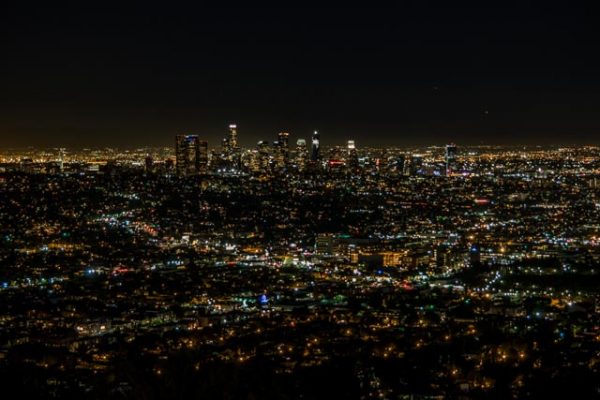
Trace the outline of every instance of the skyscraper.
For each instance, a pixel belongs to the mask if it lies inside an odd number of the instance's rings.
[[[447,144],[446,147],[445,162],[446,160],[446,176],[449,176],[457,172],[458,167],[457,164],[457,146],[454,144]]]
[[[347,145],[347,161],[348,167],[349,169],[354,171],[358,169],[358,156],[356,148],[355,141],[353,140],[348,140]]]
[[[197,172],[203,174],[207,172],[208,170],[208,142],[206,141],[199,141],[198,144],[199,149],[198,166],[199,168]]]
[[[226,137],[222,139],[221,144],[222,151],[221,152],[224,159],[228,158],[230,154],[230,142],[228,137]]]
[[[311,161],[315,162],[318,161],[319,157],[320,140],[319,133],[315,130],[312,136],[311,157],[310,156]]]
[[[269,171],[270,158],[269,143],[268,141],[264,141],[260,140],[257,145],[258,159],[258,167],[260,171],[264,173]]]
[[[422,174],[423,172],[423,156],[419,154],[412,154],[410,159],[409,168],[409,175],[413,176],[418,174]]]
[[[200,172],[200,160],[201,162],[200,142],[197,135],[177,135],[176,138],[175,148],[176,158],[176,171],[178,176],[184,176],[196,174]]]
[[[61,148],[59,149],[58,158],[58,163],[59,171],[61,171],[62,173],[64,166],[64,162],[65,148]]]
[[[276,150],[275,148],[276,155],[275,155],[277,167],[280,168],[284,168],[288,164],[289,158],[289,133],[285,132],[279,132],[278,135],[278,140],[274,143],[274,147],[276,144]]]
[[[347,143],[348,155],[356,149],[355,142],[354,140],[348,140]]]
[[[396,159],[396,160],[394,168],[395,170],[399,175],[403,175],[404,174],[405,164],[405,155],[403,154],[399,154]]]
[[[285,132],[280,132],[278,135],[278,140],[279,146],[281,150],[284,155],[284,157],[287,161],[289,154],[289,133]]]
[[[234,151],[238,148],[237,133],[237,125],[235,124],[230,124],[229,127],[229,137],[228,135],[230,150]]]
[[[237,125],[233,123],[229,125],[229,129],[228,134],[222,141],[222,150],[221,161],[224,166],[236,168],[236,169],[241,167],[241,153],[240,148],[238,144],[237,129]]]
[[[308,152],[307,148],[306,141],[305,139],[298,139],[296,143],[296,165],[299,170],[302,171],[304,170],[308,156]]]

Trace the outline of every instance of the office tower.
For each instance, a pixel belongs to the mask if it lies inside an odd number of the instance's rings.
[[[354,152],[356,152],[355,140],[348,140],[347,143],[348,156]]]
[[[276,169],[283,169],[283,157],[281,153],[281,149],[279,147],[279,141],[275,140],[271,149],[271,166]]]
[[[229,142],[229,145],[232,151],[236,150],[238,148],[237,135],[237,125],[235,124],[230,124],[229,127],[229,134],[228,138]]]
[[[222,139],[221,144],[222,152],[222,157],[225,159],[229,157],[230,153],[230,142],[229,138],[226,137]]]
[[[259,170],[264,173],[269,170],[270,159],[269,142],[267,141],[259,141],[257,145],[258,158],[258,162]]]
[[[287,164],[289,157],[289,133],[285,132],[280,132],[278,135],[278,140],[280,151],[283,157],[285,165],[286,164]]]
[[[316,235],[315,242],[315,252],[318,254],[333,254],[334,247],[335,243],[335,237],[333,234],[325,233],[321,233]]]
[[[305,139],[298,139],[296,143],[296,165],[298,169],[302,171],[305,168],[307,159],[308,159],[308,152],[307,148],[306,141]]]
[[[282,169],[288,164],[289,156],[289,133],[281,132],[277,134],[278,139],[273,144],[275,163],[277,168]]]
[[[253,149],[247,153],[245,158],[244,161],[244,167],[255,173],[261,172],[260,171],[260,164],[259,153],[258,149]]]
[[[453,144],[447,144],[446,147],[446,152],[445,156],[446,162],[446,176],[449,176],[457,172],[458,167],[457,164],[457,146]]]
[[[289,147],[289,133],[285,132],[282,132],[278,133],[278,140],[280,147],[288,151]]]
[[[199,173],[200,169],[200,142],[197,135],[176,135],[176,142],[175,150],[176,156],[176,171],[178,176],[185,176]]]
[[[229,167],[237,168],[241,168],[241,150],[238,144],[237,129],[237,125],[233,123],[229,125],[229,131],[227,137],[224,138],[222,144],[222,159],[225,165]]]
[[[423,159],[421,155],[415,154],[411,156],[411,157],[409,169],[409,175],[413,176],[422,173],[423,165]]]
[[[198,160],[198,168],[199,166],[198,172],[203,174],[207,172],[208,170],[208,145],[207,141],[199,141],[198,144],[199,149]]]
[[[312,138],[311,155],[310,159],[313,163],[314,162],[318,161],[319,157],[320,139],[318,131],[314,131]]]
[[[64,167],[64,162],[65,148],[60,148],[59,150],[58,159],[58,163],[59,171],[62,172]]]
[[[403,154],[401,154],[397,156],[396,161],[395,169],[400,175],[404,174],[405,160],[405,155]]]
[[[280,143],[277,139],[275,142],[274,140],[272,147],[273,165],[276,169],[280,170],[284,168],[285,166],[285,162],[284,155]]]
[[[348,140],[347,145],[347,161],[349,169],[354,171],[358,169],[358,156],[354,140]]]

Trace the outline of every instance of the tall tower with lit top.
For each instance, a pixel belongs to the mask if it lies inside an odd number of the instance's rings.
[[[315,130],[312,136],[311,157],[310,156],[311,161],[315,162],[318,161],[319,157],[320,143],[320,137],[319,132]]]

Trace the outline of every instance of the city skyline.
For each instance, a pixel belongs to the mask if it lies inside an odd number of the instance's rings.
[[[494,140],[484,140],[460,141],[454,140],[450,137],[440,137],[430,140],[374,140],[369,134],[344,135],[328,136],[326,131],[324,136],[320,138],[319,145],[324,148],[341,147],[346,146],[349,139],[357,142],[357,146],[373,148],[384,148],[388,147],[412,149],[416,148],[443,147],[449,144],[457,144],[463,147],[493,146],[510,147],[517,147],[522,146],[529,147],[584,146],[595,146],[600,145],[600,139],[580,140],[568,136],[554,140],[550,138],[541,142],[525,138],[521,140],[503,140],[501,136]],[[222,140],[228,133],[229,121],[221,126],[221,131],[202,132],[192,129],[164,134],[159,137],[149,141],[141,140],[137,142],[118,143],[114,141],[103,141],[91,140],[84,142],[67,140],[35,143],[30,142],[11,146],[10,141],[5,141],[3,148],[7,150],[21,150],[29,148],[38,150],[47,149],[70,149],[74,150],[111,148],[121,150],[129,150],[143,148],[151,148],[172,147],[173,136],[196,136],[208,143],[208,148],[217,148],[222,146]],[[239,148],[244,150],[256,148],[263,141],[271,142],[276,141],[278,134],[284,131],[289,135],[290,143],[300,140],[311,142],[314,133],[318,132],[320,137],[322,130],[310,128],[305,133],[296,133],[288,129],[281,129],[265,134],[248,134],[241,125],[241,135],[238,142]]]

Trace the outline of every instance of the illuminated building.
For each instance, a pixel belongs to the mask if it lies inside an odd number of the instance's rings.
[[[226,137],[222,139],[221,143],[222,155],[223,159],[225,159],[229,156],[230,152],[230,142],[228,138]]]
[[[320,137],[318,132],[314,131],[312,138],[311,154],[310,159],[313,163],[314,162],[318,161],[320,154],[319,155],[320,145]]]
[[[59,157],[58,161],[59,169],[62,173],[64,166],[64,160],[65,150],[64,148],[60,148],[59,151]]]
[[[232,123],[229,127],[228,137],[224,139],[224,157],[228,164],[236,168],[240,168],[241,158],[241,150],[238,144],[237,131],[237,125]]]
[[[284,132],[280,132],[278,135],[278,140],[273,143],[274,151],[275,163],[277,168],[282,169],[287,165],[289,157],[289,133]]]
[[[422,172],[423,166],[423,158],[421,155],[415,154],[410,157],[411,158],[409,166],[409,175],[412,176],[423,173]]]
[[[259,141],[257,145],[257,153],[258,151],[257,158],[258,170],[263,173],[269,171],[270,154],[269,141]]]
[[[405,161],[405,155],[403,154],[401,154],[396,157],[395,164],[394,168],[397,173],[402,174],[404,173]]]
[[[178,176],[184,176],[196,174],[200,172],[201,152],[200,147],[201,149],[200,141],[197,135],[177,135],[176,138],[175,150],[176,160],[176,171]]]
[[[289,133],[285,132],[280,132],[278,135],[278,139],[279,147],[287,153],[289,150]]]
[[[308,156],[308,152],[307,148],[306,141],[305,139],[298,139],[296,143],[296,165],[299,170],[304,170]]]
[[[198,145],[199,147],[198,170],[199,173],[206,173],[208,169],[208,145],[207,141],[199,141]]]
[[[257,149],[253,149],[253,150],[246,152],[244,157],[243,158],[242,163],[244,167],[248,169],[254,173],[258,173],[260,171],[259,158],[259,154]]]
[[[383,258],[383,264],[381,265],[388,267],[401,265],[406,262],[405,260],[406,256],[406,252],[399,252],[385,251],[387,252],[382,252],[381,254]]]
[[[236,151],[237,148],[238,150],[237,133],[237,125],[235,124],[230,124],[229,127],[229,135],[228,137],[229,145],[232,151]]]
[[[446,175],[449,176],[454,173],[456,173],[458,169],[456,160],[457,158],[457,146],[453,144],[447,144],[446,147],[445,159],[446,165]]]
[[[348,151],[347,155],[348,165],[349,169],[355,171],[358,167],[358,156],[354,140],[349,140],[347,143],[347,151]]]
[[[333,252],[335,237],[331,234],[318,234],[315,239],[315,252],[318,254],[332,254]]]
[[[289,158],[289,133],[285,132],[280,132],[278,135],[278,140],[280,151],[283,155],[284,163],[287,163]]]

